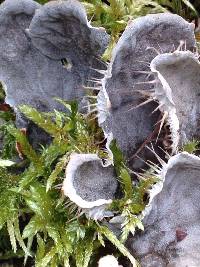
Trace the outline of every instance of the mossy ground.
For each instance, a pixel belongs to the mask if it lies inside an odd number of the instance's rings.
[[[7,262],[14,266],[22,266],[23,261],[28,267],[33,264],[37,267],[52,266],[50,267],[67,266],[80,267],[97,266],[98,258],[108,252],[122,258],[125,265],[124,256],[134,263],[134,257],[129,253],[124,244],[129,234],[134,231],[136,227],[142,229],[142,225],[137,216],[145,207],[145,195],[148,188],[156,181],[152,176],[133,187],[130,174],[122,155],[114,141],[112,145],[115,166],[121,187],[122,198],[113,202],[110,208],[126,217],[120,240],[104,225],[88,219],[83,215],[75,204],[63,196],[61,186],[64,176],[65,167],[72,152],[98,153],[100,157],[106,157],[102,140],[103,136],[101,130],[94,119],[86,118],[78,112],[77,102],[68,103],[61,101],[66,108],[66,112],[41,113],[30,107],[25,106],[21,107],[21,112],[53,138],[50,144],[40,146],[35,150],[29,142],[28,136],[15,127],[15,114],[4,102],[5,92],[0,88],[1,159],[10,160],[15,164],[8,167],[2,161],[0,167],[0,262]],[[191,20],[196,17],[196,13],[186,0],[182,1],[162,1],[140,0],[136,1],[124,0],[103,1],[99,0],[84,1],[88,16],[92,18],[93,25],[105,27],[112,37],[109,47],[104,55],[104,59],[109,60],[111,51],[117,40],[130,19],[149,13],[162,12],[169,10],[182,15]],[[194,142],[186,147],[191,151],[196,149],[197,143]],[[198,3],[194,1],[198,10]],[[43,3],[49,1],[37,1]]]

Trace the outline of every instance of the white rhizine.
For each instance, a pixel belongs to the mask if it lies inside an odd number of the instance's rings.
[[[107,93],[104,87],[104,85],[98,94],[97,98],[97,102],[98,120],[99,125],[100,125],[105,122],[107,118],[109,115],[109,110],[111,105],[108,94]]]

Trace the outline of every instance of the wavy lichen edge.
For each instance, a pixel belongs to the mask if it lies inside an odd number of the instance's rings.
[[[191,154],[187,152],[182,152],[180,153],[175,155],[170,158],[166,164],[163,160],[162,163],[162,168],[157,168],[154,175],[158,178],[158,182],[154,185],[152,187],[149,191],[149,201],[147,205],[141,215],[141,217],[142,219],[149,214],[152,208],[152,202],[155,197],[156,196],[162,191],[164,182],[165,182],[165,178],[169,170],[173,168],[175,165],[180,163],[184,165],[195,165],[198,163],[199,167],[200,165],[200,159],[198,156]]]
[[[150,64],[150,68],[153,73],[157,76],[156,78],[157,82],[154,88],[154,93],[152,94],[152,98],[158,101],[160,110],[164,113],[163,117],[167,122],[170,128],[170,134],[172,142],[172,153],[176,152],[180,143],[183,144],[187,141],[189,141],[187,135],[185,128],[184,122],[186,115],[188,119],[192,112],[187,113],[187,109],[183,110],[178,106],[178,101],[174,102],[174,98],[178,98],[180,93],[176,91],[176,84],[173,89],[172,86],[174,85],[170,85],[165,74],[159,71],[159,67],[165,66],[165,68],[177,65],[181,66],[184,61],[192,62],[189,64],[194,64],[197,69],[199,69],[200,74],[200,64],[198,60],[198,55],[193,53],[190,51],[181,51],[177,50],[172,53],[161,54],[155,57]],[[182,91],[182,98],[184,97],[187,99],[193,88],[190,86],[186,86],[187,92]],[[177,72],[177,86],[182,88],[180,80],[184,80],[184,72],[182,79]],[[182,111],[183,115],[181,120],[180,111]],[[192,119],[193,119],[195,124],[195,113]],[[192,86],[193,80],[191,77],[191,84]],[[195,90],[199,90],[194,86]],[[185,81],[187,85],[188,81]],[[188,105],[190,104],[188,101]],[[200,93],[200,86],[199,91]],[[197,117],[196,122],[197,124]]]
[[[66,171],[66,176],[63,183],[63,190],[64,194],[70,198],[70,200],[77,204],[80,207],[86,209],[91,209],[95,207],[98,207],[103,205],[112,203],[112,199],[100,199],[93,201],[87,201],[82,198],[74,187],[73,182],[76,171],[83,163],[93,161],[97,161],[101,162],[103,168],[104,166],[101,159],[95,154],[78,154],[74,153],[70,156],[70,160],[67,166]]]

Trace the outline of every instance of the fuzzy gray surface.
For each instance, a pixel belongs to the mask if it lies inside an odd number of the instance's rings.
[[[129,242],[133,255],[140,259],[141,265],[143,267],[184,267],[188,266],[192,267],[196,267],[200,266],[200,204],[199,200],[200,196],[200,159],[191,159],[190,154],[183,154],[173,167],[168,170],[165,176],[165,180],[162,191],[153,198],[151,212],[145,217],[143,221],[145,229],[144,231],[130,239]]]
[[[72,100],[76,99],[80,101],[85,94],[83,86],[87,84],[87,80],[98,75],[90,68],[100,66],[98,58],[104,51],[108,42],[108,35],[103,31],[95,28],[90,28],[87,23],[87,19],[85,11],[82,6],[78,1],[53,1],[42,6],[31,0],[7,0],[0,5],[0,79],[6,87],[6,102],[10,104],[16,109],[17,115],[17,124],[21,127],[26,127],[26,122],[21,117],[17,108],[22,104],[26,104],[34,107],[42,111],[48,111],[61,107],[52,99],[55,97],[67,100]],[[71,67],[64,67],[60,61],[65,57]]]
[[[107,167],[103,167],[100,162],[101,161],[97,160],[95,161],[85,162],[77,169],[73,182],[74,187],[80,196],[81,197],[85,200],[90,201],[95,201],[99,199],[113,199],[117,188],[117,181],[116,176],[114,172],[114,168],[111,166]]]
[[[180,146],[198,137],[200,133],[199,129],[200,107],[200,65],[198,61],[197,56],[188,51],[181,51],[171,54],[162,54],[157,56],[154,61],[156,68],[166,81],[170,88],[169,92],[164,92],[160,86],[156,91],[158,100],[160,100],[160,104],[164,104],[163,109],[168,111],[172,108],[175,108],[177,118],[179,122],[179,132],[180,138],[179,142]],[[171,124],[171,128],[173,128],[173,123],[168,122]]]
[[[133,155],[146,138],[151,134],[158,119],[158,113],[152,115],[151,113],[156,107],[157,103],[150,103],[136,109],[133,108],[145,100],[144,96],[137,92],[143,90],[149,91],[155,85],[149,84],[136,84],[142,82],[153,80],[155,76],[142,73],[139,71],[150,71],[149,65],[152,60],[157,54],[156,50],[162,53],[173,51],[179,46],[181,40],[186,41],[187,50],[193,50],[195,46],[194,30],[193,26],[177,15],[171,14],[156,14],[138,18],[129,24],[119,40],[113,52],[112,59],[110,66],[110,72],[105,81],[105,87],[111,101],[110,116],[103,126],[105,132],[112,132],[124,154],[128,158]],[[140,167],[134,164],[133,167]]]

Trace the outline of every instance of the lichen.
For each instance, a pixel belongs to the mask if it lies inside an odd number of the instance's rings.
[[[72,100],[76,99],[81,101],[86,92],[83,87],[88,84],[92,77],[99,77],[99,75],[92,69],[98,67],[104,68],[99,58],[106,48],[109,38],[105,31],[101,29],[91,27],[89,23],[83,6],[77,1],[54,1],[42,6],[31,0],[5,0],[0,7],[0,31],[1,35],[0,46],[0,80],[3,82],[6,93],[6,102],[15,108],[17,115],[17,124],[21,127],[27,127],[27,123],[18,110],[19,105],[24,104],[30,105],[42,111],[51,111],[55,108],[59,109],[61,106],[53,98],[58,97],[68,100]],[[61,60],[66,63],[62,64]]]
[[[149,138],[154,130],[155,126],[159,119],[158,105],[155,98],[150,98],[155,87],[156,81],[154,74],[149,67],[152,60],[159,54],[167,53],[176,49],[179,45],[181,40],[185,41],[188,50],[193,50],[195,47],[194,26],[178,16],[171,14],[155,14],[136,19],[129,24],[119,40],[112,53],[112,58],[107,71],[102,81],[102,89],[99,94],[97,107],[99,107],[99,124],[103,129],[106,137],[111,132],[114,139],[116,139],[127,160],[129,158],[131,168],[140,169],[144,164],[137,159],[130,160],[144,142]],[[139,153],[145,160],[148,153],[144,148],[145,153]]]

